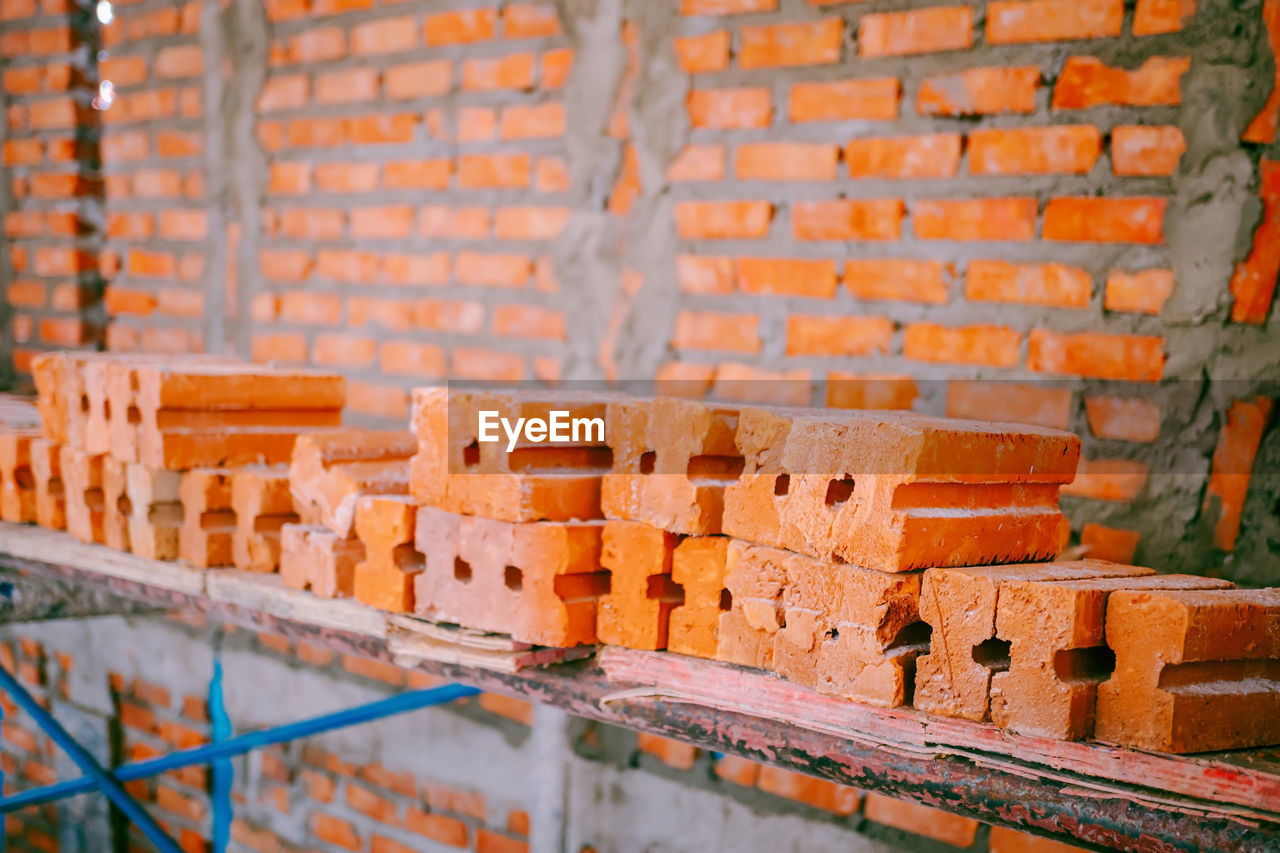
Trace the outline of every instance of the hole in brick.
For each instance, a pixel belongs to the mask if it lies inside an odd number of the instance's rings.
[[[478,445],[478,441],[473,441],[463,449],[463,462],[466,467],[473,467],[480,463],[480,450]]]
[[[109,420],[111,417],[111,406],[109,398],[108,400],[104,400],[103,406],[103,410],[105,418]]]
[[[104,493],[101,488],[92,488],[84,491],[84,499],[85,503],[92,512],[102,512],[105,506],[105,498]]]
[[[888,648],[895,651],[914,650],[921,652],[928,651],[932,628],[929,624],[922,621],[909,624],[901,629],[890,644]]]
[[[775,496],[786,496],[789,491],[790,478],[788,474],[781,474],[776,477],[774,487],[774,492]]]
[[[612,450],[606,447],[527,447],[514,449],[508,455],[508,463],[511,471],[540,471],[570,469],[612,469]]]
[[[1100,682],[1106,680],[1115,669],[1116,661],[1114,652],[1106,646],[1098,646],[1078,649],[1060,650],[1054,656],[1054,669],[1057,676],[1063,681],[1078,682]]]
[[[726,479],[736,479],[740,477],[745,465],[745,458],[737,456],[698,455],[690,458],[687,470],[687,476],[693,478]]]
[[[656,452],[652,451],[645,451],[640,458],[640,473],[645,475],[654,473],[656,461]]]
[[[269,515],[259,516],[254,519],[253,528],[255,533],[278,535],[284,524],[298,523],[298,516],[291,514],[283,515]]]
[[[996,638],[991,638],[973,647],[972,656],[975,662],[994,672],[1007,671],[1010,665],[1010,642]]]
[[[838,641],[840,635],[838,629],[834,628],[830,628],[825,634],[825,639],[833,642]]]
[[[411,544],[406,543],[396,546],[392,551],[392,559],[395,566],[406,574],[415,574],[425,570],[425,556]]]
[[[655,600],[680,605],[684,603],[684,587],[672,580],[671,575],[663,573],[649,576],[647,580],[647,598]]]
[[[521,570],[514,566],[509,565],[504,568],[504,582],[506,587],[510,590],[518,592],[522,590],[522,582],[523,574]]]
[[[13,479],[15,484],[20,490],[33,489],[35,484],[33,475],[30,469],[26,467],[20,467],[14,470]]]
[[[720,593],[719,608],[722,612],[728,612],[732,607],[732,593],[727,589],[722,589]]]
[[[1258,659],[1198,662],[1178,664],[1167,664],[1161,671],[1158,686],[1171,692],[1191,694],[1221,692],[1267,692],[1280,690],[1280,660]]]
[[[469,563],[459,557],[455,557],[454,566],[454,576],[456,580],[465,583],[469,583],[472,578],[472,569]]]
[[[87,395],[82,395],[80,399],[80,408],[82,412],[87,413],[90,408],[90,403],[89,399]]]
[[[202,513],[200,517],[200,526],[203,531],[225,531],[235,528],[236,521],[234,512],[227,510],[216,510]]]
[[[140,409],[136,406],[130,406],[127,411],[127,417],[128,423],[136,425],[136,424],[140,424],[142,419]]]
[[[119,514],[125,516],[132,516],[133,510],[131,501],[127,495],[121,494],[116,501],[116,508]]]
[[[611,573],[607,571],[597,571],[597,572],[556,575],[553,582],[554,591],[559,598],[566,602],[578,600],[594,599],[609,593],[610,589]]]
[[[839,479],[834,479],[829,482],[825,498],[826,507],[836,508],[848,501],[852,495],[855,484],[854,479],[847,477]]]

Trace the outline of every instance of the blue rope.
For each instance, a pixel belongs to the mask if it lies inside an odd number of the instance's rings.
[[[29,715],[76,764],[85,775],[82,780],[87,791],[96,787],[104,793],[116,807],[127,816],[160,853],[182,853],[178,845],[133,798],[121,787],[120,780],[102,767],[31,695],[7,670],[0,666],[0,687],[10,694],[22,710]]]
[[[480,689],[460,684],[448,684],[439,687],[401,693],[367,704],[296,722],[234,736],[221,741],[118,767],[114,772],[114,779],[121,782],[144,778],[181,768],[242,754],[260,748],[432,706],[443,704],[480,693]],[[0,799],[0,813],[7,813],[22,808],[93,791],[96,782],[86,776],[33,789]]]
[[[233,814],[231,794],[234,777],[234,770],[230,757],[213,760],[211,768],[212,776],[212,809],[213,815],[212,838],[212,853],[225,853],[230,840],[230,831]],[[219,648],[215,646],[213,670],[208,693],[208,709],[211,721],[211,739],[214,744],[224,742],[232,736],[232,725],[224,704],[223,683],[223,671]]]

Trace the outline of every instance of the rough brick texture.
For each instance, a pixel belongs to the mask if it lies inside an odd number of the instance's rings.
[[[98,342],[120,352],[210,352],[339,370],[351,378],[349,405],[362,418],[402,426],[412,386],[443,379],[674,378],[742,400],[945,411],[946,390],[925,385],[873,398],[849,384],[871,379],[1066,379],[1066,427],[1085,435],[1086,456],[1121,455],[1204,479],[1218,423],[1161,400],[1170,430],[1152,445],[1090,432],[1078,379],[1104,380],[1131,397],[1153,379],[1252,376],[1277,359],[1268,329],[1275,287],[1277,75],[1265,52],[1280,45],[1280,4],[1184,0],[1022,0],[885,9],[855,3],[681,2],[605,15],[540,0],[439,9],[427,3],[234,2],[216,16],[195,5],[118,4],[113,23],[22,0],[0,22],[7,61],[1,278],[12,314],[4,329],[15,373],[29,374],[36,350]],[[1195,487],[1160,489],[1158,479],[1116,499],[1080,492],[1065,504],[1076,543],[1089,523],[1136,531],[1141,561],[1198,571],[1230,549],[1265,553],[1264,524],[1246,524],[1240,543],[1202,534],[1217,521],[1200,512]],[[1018,420],[1027,396],[996,382],[985,417]],[[105,111],[89,106],[99,79],[112,81],[114,99]],[[1231,92],[1203,134],[1187,128]],[[1228,397],[1217,394],[1213,414],[1225,419]],[[1274,485],[1252,484],[1272,503]]]

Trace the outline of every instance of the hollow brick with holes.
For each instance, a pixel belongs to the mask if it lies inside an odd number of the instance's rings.
[[[1111,653],[1104,643],[1104,621],[1108,596],[1118,590],[1159,590],[1220,589],[1233,587],[1230,581],[1186,575],[1158,575],[1146,577],[1118,577],[1056,582],[1014,581],[1004,584],[999,593],[996,614],[996,638],[1009,643],[1009,669],[992,674],[990,689],[990,718],[996,725],[1023,734],[1066,740],[1081,740],[1092,735],[1097,685],[1110,674]]]
[[[883,571],[1051,558],[1057,552],[1062,518],[1058,503],[1059,487],[1073,478],[1081,447],[1078,436],[1056,430],[934,418],[913,413],[745,408],[739,414],[736,443],[746,465],[743,475],[725,490],[724,532],[737,538]]]
[[[548,418],[552,411],[565,412],[568,419],[587,418],[605,421],[607,397],[582,393],[494,392],[469,392],[441,389],[415,389],[413,423],[420,444],[411,464],[411,492],[419,503],[458,513],[515,522],[600,518],[601,479],[612,464],[612,451],[596,431],[579,435],[579,441],[532,443],[523,432],[510,453],[504,429],[495,428],[499,441],[479,442],[479,412],[493,411],[515,423],[517,418]]]
[[[232,538],[232,559],[236,569],[265,573],[275,572],[279,565],[281,528],[286,524],[296,523],[299,519],[294,509],[287,466],[249,466],[236,470],[231,479],[231,508],[236,520]]]
[[[416,582],[417,613],[425,618],[462,624],[476,629],[507,634],[519,641],[551,646],[571,646],[596,642],[597,599],[609,591],[609,573],[600,566],[602,521],[513,523],[454,514],[423,506],[417,512],[416,545],[426,558],[426,567]]]
[[[281,529],[280,573],[284,584],[294,589],[309,590],[324,598],[353,597],[355,566],[365,558],[364,545],[356,538],[342,538],[323,525],[297,524],[286,524]]]
[[[882,706],[900,706],[911,699],[910,669],[915,658],[924,648],[918,611],[920,573],[887,573],[826,561],[770,547],[735,541],[728,545],[725,585],[732,597],[731,608],[720,618],[717,659],[769,670],[826,694]]]
[[[607,434],[613,453],[613,470],[604,476],[601,485],[601,507],[606,518],[646,522],[665,530],[686,534],[715,534],[721,532],[725,487],[741,473],[743,461],[735,446],[737,408],[675,398],[619,400],[608,405]]]
[[[683,601],[673,608],[669,617],[667,647],[672,652],[706,658],[714,658],[717,650],[721,615],[730,608],[731,596],[726,586],[727,556],[730,539],[720,536],[688,536],[676,545],[672,557],[671,580],[682,589]]]
[[[991,680],[993,672],[1008,668],[1008,651],[1004,641],[996,637],[997,608],[1004,585],[1020,581],[1076,580],[1112,577],[1134,577],[1154,574],[1153,570],[1093,560],[1018,565],[931,569],[925,572],[921,588],[920,617],[932,628],[928,652],[917,659],[914,707],[932,714],[981,721],[989,718]]]
[[[126,517],[130,550],[136,555],[148,559],[167,561],[178,559],[180,552],[180,536],[183,520],[183,509],[180,497],[182,474],[178,472],[152,469],[135,463],[125,463],[123,467],[125,480],[124,496],[127,503],[120,507]]]
[[[62,479],[61,460],[61,443],[47,438],[33,439],[30,446],[31,468],[34,484],[37,522],[40,526],[55,530],[62,530],[66,527],[65,506],[65,486]]]
[[[74,537],[84,543],[100,543],[104,541],[103,516],[104,505],[102,484],[103,462],[104,456],[100,454],[91,454],[64,444],[60,449],[60,463],[65,499],[66,530]]]
[[[31,445],[40,435],[40,430],[27,427],[6,427],[0,433],[0,519],[14,523],[33,522],[37,520],[35,483],[32,468]]]
[[[383,610],[399,612],[413,612],[415,603],[415,580],[427,563],[414,545],[415,507],[410,497],[401,495],[366,495],[358,500],[355,515],[355,530],[365,550],[364,559],[355,565],[352,594],[360,601]]]
[[[672,609],[683,602],[683,592],[674,582],[671,576],[673,550],[680,539],[678,535],[641,522],[606,521],[603,527],[600,563],[602,568],[610,572],[610,590],[598,600],[596,633],[600,642],[631,648],[653,650],[666,648]]]
[[[1104,639],[1115,654],[1115,671],[1109,679],[1098,686],[1095,739],[1143,749],[1180,753],[1244,748],[1280,744],[1280,631],[1280,588],[1249,590],[1158,590],[1113,592],[1107,601]]]
[[[179,537],[179,553],[182,560],[199,569],[233,565],[233,540],[236,524],[231,497],[233,469],[198,468],[183,473],[179,489],[183,515],[183,521]]]
[[[403,431],[344,430],[300,436],[295,445],[289,469],[290,490],[296,505],[310,508],[320,523],[344,539],[353,535],[355,509],[359,496],[367,494],[403,494],[409,491],[409,461],[417,449],[417,439],[412,433]]]

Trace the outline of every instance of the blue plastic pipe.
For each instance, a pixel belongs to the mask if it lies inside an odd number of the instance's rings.
[[[211,762],[212,792],[212,820],[211,847],[212,853],[226,853],[229,842],[233,810],[231,794],[233,785],[234,769],[229,758],[221,758]],[[207,703],[211,724],[211,741],[216,744],[232,738],[232,725],[225,707],[223,692],[223,670],[219,647],[215,646],[213,668]]]
[[[100,789],[109,799],[143,834],[160,853],[182,853],[181,848],[123,788],[119,780],[106,770],[56,721],[6,669],[0,666],[0,686],[11,695],[20,708],[29,715],[72,760],[85,775],[81,780],[87,790]]]
[[[172,770],[242,754],[260,748],[449,702],[480,693],[480,689],[460,684],[450,684],[429,689],[402,693],[364,705],[276,727],[250,732],[220,741],[119,767],[108,775],[120,782],[145,778]],[[95,787],[95,781],[87,775],[78,779],[60,782],[22,792],[0,800],[0,813],[7,813],[19,809],[92,791]]]

